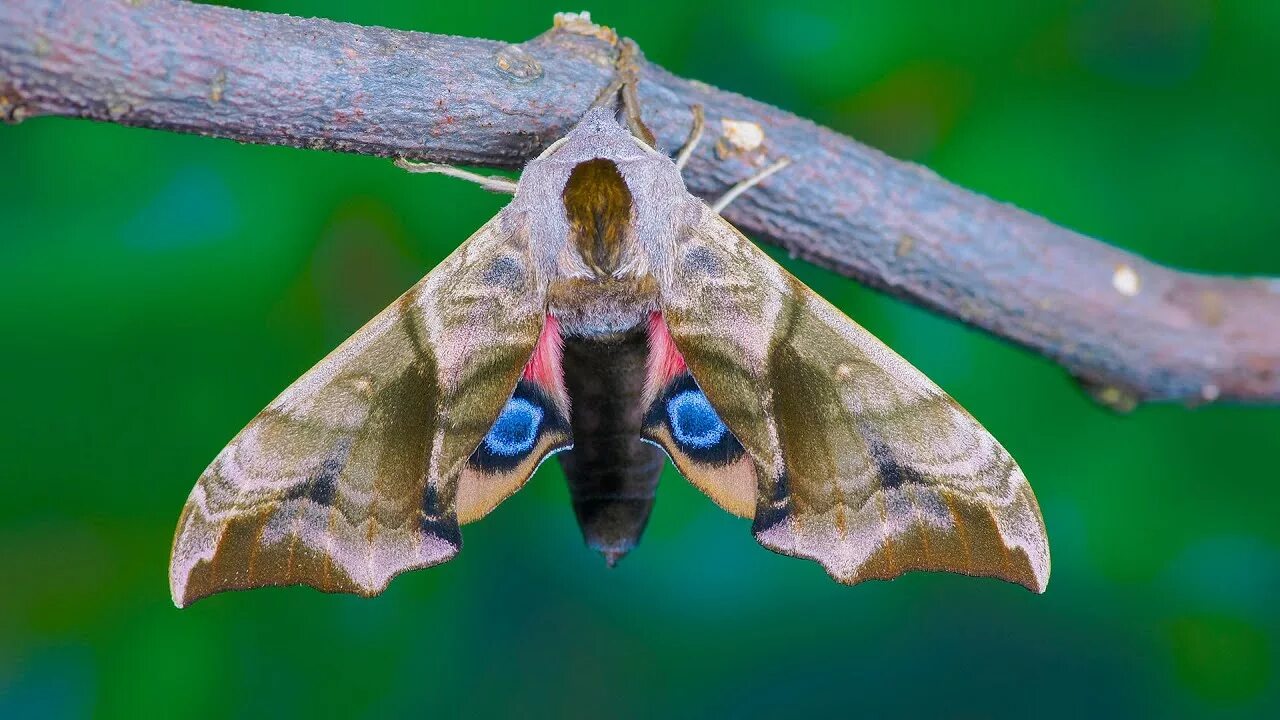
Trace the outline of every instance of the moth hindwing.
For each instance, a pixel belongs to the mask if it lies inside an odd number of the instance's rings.
[[[376,595],[399,573],[449,560],[461,547],[460,525],[481,518],[526,481],[545,456],[559,452],[584,539],[612,564],[635,546],[649,517],[665,452],[684,476],[730,513],[751,519],[758,542],[780,553],[816,560],[841,583],[890,578],[917,569],[999,577],[1042,592],[1050,572],[1047,541],[1036,501],[1018,465],[974,419],[918,371],[772,261],[683,185],[677,165],[620,125],[611,109],[600,107],[525,167],[509,204],[427,276],[286,390],[233,439],[200,477],[178,521],[170,572],[174,601],[180,606],[222,590],[303,583],[327,591]]]

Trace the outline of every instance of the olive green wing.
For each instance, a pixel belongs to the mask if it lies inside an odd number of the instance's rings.
[[[287,389],[238,434],[203,473],[191,493],[177,526],[170,567],[172,599],[180,607],[218,591],[300,583],[326,591],[376,595],[399,573],[447,561],[461,548],[457,514],[479,516],[489,508],[458,508],[459,479],[467,462],[511,397],[544,323],[545,301],[528,268],[523,236],[516,225],[501,212],[423,279]],[[497,502],[482,492],[472,492],[472,503]],[[512,485],[511,477],[485,478]]]
[[[772,261],[718,215],[706,207],[677,248],[674,276],[664,289],[661,309],[673,340],[698,387],[754,463],[757,478],[753,532],[762,545],[783,554],[817,560],[836,580],[852,584],[868,578],[889,579],[911,570],[946,571],[1001,578],[1043,592],[1050,570],[1047,538],[1037,502],[1018,464],[976,420],[915,368]],[[688,414],[688,428],[709,427],[695,414]],[[676,409],[688,413],[693,400]]]

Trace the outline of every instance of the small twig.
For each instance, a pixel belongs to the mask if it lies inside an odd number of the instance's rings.
[[[454,166],[427,162],[416,162],[401,158],[397,158],[393,163],[398,167],[410,173],[424,173],[440,174],[469,181],[479,185],[484,189],[492,192],[506,194],[515,194],[518,182],[499,176],[488,176],[475,173]]]
[[[677,169],[683,171],[693,152],[699,144],[704,133],[705,117],[703,109],[699,104],[692,107],[692,122],[689,135],[674,161]]]
[[[789,158],[781,158],[749,177],[737,183],[727,191],[717,200],[711,204],[711,209],[718,213],[720,213],[739,196],[751,188],[757,185],[770,176],[788,166],[791,162]]]

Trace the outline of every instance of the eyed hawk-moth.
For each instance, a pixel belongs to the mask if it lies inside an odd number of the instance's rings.
[[[525,166],[510,203],[438,266],[275,399],[218,454],[192,490],[178,523],[170,568],[171,591],[178,607],[223,590],[303,583],[326,591],[376,595],[399,573],[444,562],[461,550],[460,525],[480,519],[523,485],[545,457],[558,452],[584,538],[612,564],[637,543],[648,519],[665,459],[724,510],[750,520],[757,541],[777,553],[816,560],[840,583],[892,578],[915,569],[998,577],[1042,593],[1050,573],[1047,540],[1038,504],[1021,470],[994,438],[929,379],[760,251],[710,206],[686,190],[678,165],[617,119],[613,108],[591,109],[574,129]]]

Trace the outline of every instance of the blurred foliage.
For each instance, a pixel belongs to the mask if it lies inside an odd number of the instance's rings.
[[[847,589],[830,582],[816,565],[773,555],[674,473],[666,475],[644,544],[612,572],[582,544],[554,462],[483,523],[466,528],[466,549],[452,564],[402,577],[372,602],[296,588],[223,595],[178,612],[167,597],[166,564],[176,515],[195,478],[220,447],[277,392],[443,257],[504,201],[450,178],[406,176],[384,160],[232,143],[72,120],[42,119],[0,130],[5,182],[0,250],[0,364],[5,380],[0,482],[0,717],[303,716],[687,716],[924,715],[948,717],[1277,716],[1280,571],[1280,408],[1158,406],[1117,417],[1090,403],[1057,366],[1008,345],[797,262],[788,266],[956,395],[1018,457],[1041,500],[1054,549],[1054,576],[1044,597],[991,580],[925,574]],[[976,189],[1169,264],[1208,271],[1280,275],[1280,130],[1274,107],[1280,80],[1280,3],[1195,0],[971,0],[792,0],[759,3],[601,0],[589,8],[673,71],[783,106]],[[561,5],[527,1],[346,3],[335,0],[263,0],[248,8],[519,42],[544,30]]]

